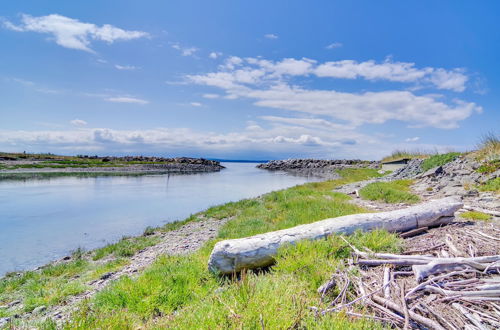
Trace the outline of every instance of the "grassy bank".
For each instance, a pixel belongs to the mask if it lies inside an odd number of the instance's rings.
[[[389,182],[377,182],[369,184],[363,188],[359,191],[360,195],[363,199],[385,202],[386,203],[410,203],[410,204],[418,202],[420,200],[418,196],[410,192],[410,185],[414,182],[411,180],[397,180]]]
[[[313,325],[342,328],[357,327],[371,328],[379,326],[370,322],[349,320],[345,315],[327,316],[317,320],[307,307],[318,304],[317,287],[339,267],[343,267],[341,260],[349,254],[347,245],[334,236],[327,240],[318,242],[306,242],[283,250],[277,260],[277,265],[265,273],[248,273],[237,279],[220,278],[208,272],[207,267],[208,256],[215,241],[210,241],[201,250],[186,256],[163,256],[136,278],[125,277],[117,281],[78,308],[71,323],[65,325],[69,328],[126,328],[171,326],[177,328],[259,327],[262,323],[267,327],[305,327]],[[340,170],[342,178],[338,180],[307,184],[267,194],[255,199],[244,200],[210,208],[206,211],[188,218],[183,222],[196,221],[203,217],[221,218],[232,217],[231,221],[221,228],[218,239],[242,237],[333,217],[366,211],[348,202],[349,197],[331,191],[335,186],[379,176],[374,169]],[[82,291],[89,280],[97,278],[111,269],[118,269],[127,264],[130,257],[145,246],[155,244],[158,237],[154,235],[132,238],[127,238],[115,244],[78,256],[55,271],[50,269],[10,276],[0,280],[0,304],[7,304],[15,299],[21,300],[26,312],[40,305],[62,304],[72,295]],[[395,236],[381,231],[367,234],[360,233],[349,238],[354,245],[367,247],[375,251],[398,251],[400,241]],[[178,223],[146,232],[173,230],[183,224]],[[54,328],[50,320],[38,326]],[[322,304],[328,304],[328,297]]]

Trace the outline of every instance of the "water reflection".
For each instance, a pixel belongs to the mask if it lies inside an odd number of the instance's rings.
[[[255,164],[237,163],[225,163],[226,169],[216,173],[204,173],[188,175],[174,174],[131,176],[80,176],[47,177],[14,181],[0,181],[0,275],[8,271],[32,268],[68,254],[72,250],[81,247],[92,249],[117,240],[123,236],[140,234],[146,226],[157,226],[183,218],[211,206],[244,198],[254,197],[263,193],[288,187],[317,179],[313,178],[255,169]]]

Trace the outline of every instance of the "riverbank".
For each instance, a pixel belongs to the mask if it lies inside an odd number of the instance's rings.
[[[39,154],[14,154],[0,153],[0,178],[7,178],[12,179],[17,176],[21,177],[25,176],[38,174],[43,175],[53,175],[58,174],[65,175],[78,174],[76,175],[88,174],[121,175],[119,174],[129,175],[173,173],[191,173],[214,172],[224,169],[220,162],[216,161],[199,158],[178,157],[174,158],[152,157],[136,156],[114,157],[82,156],[66,156]]]
[[[128,328],[155,328],[162,327],[185,328],[250,327],[260,325],[266,327],[351,327],[382,328],[383,324],[371,319],[366,306],[356,305],[357,316],[331,312],[320,317],[309,310],[312,305],[320,309],[329,307],[339,290],[321,298],[315,290],[336,272],[350,272],[350,266],[345,263],[351,252],[349,244],[376,252],[408,252],[438,246],[438,253],[453,253],[443,240],[450,234],[458,249],[466,251],[469,247],[460,245],[459,238],[468,232],[484,231],[490,233],[500,229],[497,217],[486,214],[486,218],[460,211],[463,217],[455,220],[456,225],[450,229],[431,229],[414,239],[404,240],[396,235],[381,231],[358,233],[347,238],[347,244],[334,235],[325,241],[305,242],[285,249],[277,256],[275,267],[265,272],[248,272],[235,279],[219,278],[207,271],[207,262],[210,251],[216,241],[229,238],[237,238],[290,227],[327,218],[356,213],[405,207],[419,200],[407,199],[408,194],[422,200],[436,196],[444,189],[424,189],[426,196],[412,187],[425,184],[428,176],[412,177],[413,181],[370,182],[353,190],[352,197],[335,190],[357,181],[374,180],[382,176],[374,169],[346,169],[338,171],[339,179],[303,185],[267,194],[260,197],[211,208],[179,223],[163,228],[145,231],[145,236],[127,239],[109,247],[76,255],[58,265],[49,266],[44,275],[50,277],[39,280],[40,284],[33,293],[33,283],[29,283],[35,275],[15,275],[2,286],[11,288],[10,295],[25,295],[24,300],[6,309],[13,324],[22,326],[30,324],[47,327]],[[208,238],[201,248],[185,255],[170,253],[160,257],[144,269],[114,277],[132,263],[131,258],[145,252],[161,251],[155,247],[165,240],[161,236],[164,231],[176,230],[191,223],[208,223],[220,223],[217,234]],[[109,285],[95,291],[89,299],[73,304],[71,299],[84,293],[68,294],[72,289],[50,290],[61,284],[80,280],[82,285],[92,285],[82,271],[78,270],[79,260],[94,261],[102,260],[109,271],[98,271],[100,282],[112,277]],[[485,253],[499,253],[495,240],[485,246],[484,237],[477,243],[472,238],[473,253],[479,256]],[[457,176],[450,171],[434,171],[434,179],[427,182],[450,182],[449,178]],[[39,299],[37,307],[23,303],[37,295]],[[466,198],[483,198],[482,191],[478,189],[478,196],[462,196]],[[489,179],[483,183],[487,188],[493,185]],[[62,292],[57,299],[51,300],[58,292]],[[483,162],[474,171],[488,164]],[[454,164],[438,166],[453,168]],[[14,318],[12,313],[18,313],[19,318]],[[494,167],[489,175],[499,169]],[[361,198],[356,198],[358,188]],[[378,184],[374,193],[373,184]]]

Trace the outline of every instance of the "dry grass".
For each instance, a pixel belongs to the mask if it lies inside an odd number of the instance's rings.
[[[482,136],[479,143],[478,142],[477,150],[475,153],[476,158],[480,160],[485,160],[490,161],[500,159],[500,135],[497,133],[489,132]]]
[[[428,152],[416,150],[412,151],[408,150],[395,150],[390,155],[383,158],[382,158],[381,162],[395,161],[407,158],[412,159],[417,158],[421,158],[423,159],[429,157],[430,153]]]

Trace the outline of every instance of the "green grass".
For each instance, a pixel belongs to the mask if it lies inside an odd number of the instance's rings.
[[[491,216],[487,214],[481,212],[475,211],[468,211],[463,213],[462,214],[461,212],[460,217],[467,219],[483,221],[489,221],[491,218]]]
[[[409,188],[412,183],[412,180],[395,180],[397,181],[385,182],[377,182],[369,184],[363,188],[359,191],[360,195],[363,199],[381,201],[387,203],[415,203],[420,200],[418,196],[413,194],[409,192]]]
[[[437,154],[430,157],[426,159],[422,162],[421,166],[424,171],[426,171],[432,168],[446,164],[454,160],[462,154],[458,152],[451,152],[449,153],[441,154]]]
[[[267,272],[246,272],[238,279],[219,277],[207,271],[208,257],[216,240],[206,243],[203,248],[189,255],[181,256],[161,256],[155,263],[136,278],[122,278],[87,302],[74,314],[69,328],[115,328],[134,329],[141,326],[148,328],[162,328],[169,327],[183,329],[199,328],[203,329],[226,328],[260,328],[262,323],[268,328],[301,328],[318,327],[338,329],[359,328],[369,329],[380,328],[379,324],[369,321],[353,321],[342,314],[330,315],[316,319],[308,306],[318,305],[317,287],[339,267],[343,267],[342,259],[349,256],[349,246],[335,235],[327,239],[313,242],[305,241],[293,246],[283,247],[276,259],[276,265]],[[264,195],[257,199],[245,200],[213,207],[204,212],[204,216],[217,218],[234,217],[219,231],[219,239],[242,237],[271,230],[285,228],[330,217],[365,211],[348,203],[349,197],[330,190],[343,183],[379,176],[375,170],[350,170],[341,172],[342,178],[334,181],[311,183]],[[374,251],[400,251],[401,239],[384,231],[377,230],[369,233],[356,232],[347,239],[360,248],[364,246]],[[194,221],[198,216],[191,216],[189,221]]]
[[[483,184],[479,185],[478,188],[481,191],[490,191],[498,193],[500,193],[500,177],[498,177],[488,181]]]
[[[226,328],[230,329],[251,328],[260,328],[262,322],[266,328],[304,328],[365,329],[383,328],[378,324],[367,320],[354,321],[341,314],[329,315],[316,319],[309,306],[326,307],[333,296],[328,296],[325,302],[320,305],[316,289],[338,269],[344,269],[342,259],[348,257],[350,253],[349,246],[335,235],[325,240],[300,242],[296,245],[282,248],[276,258],[276,265],[267,273],[246,272],[237,280],[217,277],[207,271],[207,261],[213,242],[193,254],[186,256],[165,256],[160,258],[147,270],[136,279],[124,278],[97,295],[92,302],[85,303],[73,316],[71,328],[115,328],[134,329],[140,326],[148,328],[203,329]],[[374,251],[399,251],[402,242],[395,235],[377,230],[370,233],[357,233],[348,238],[351,243],[360,247],[365,246]]]
[[[39,306],[48,306],[62,303],[66,297],[80,293],[84,291],[86,287],[80,280],[72,280],[76,275],[80,276],[84,270],[88,269],[88,261],[81,259],[70,262],[47,266],[38,272],[32,271],[25,272],[20,274],[12,273],[1,279],[0,280],[0,304],[6,304],[15,300],[22,300],[23,306],[23,311],[28,312]]]
[[[496,159],[496,160],[487,161],[482,164],[476,171],[479,173],[488,174],[492,173],[500,169],[500,159]]]
[[[277,264],[265,273],[245,272],[240,279],[220,278],[209,272],[207,268],[208,257],[215,242],[221,238],[240,237],[337,216],[366,211],[349,203],[349,197],[331,190],[338,185],[380,176],[375,169],[341,170],[339,180],[311,183],[264,195],[260,197],[213,207],[199,214],[193,215],[183,221],[166,225],[153,231],[163,231],[176,229],[188,222],[210,217],[222,218],[229,217],[234,218],[220,230],[218,239],[207,242],[202,249],[188,255],[162,256],[135,278],[123,277],[89,300],[84,301],[72,317],[71,323],[66,324],[66,328],[112,328],[135,329],[140,326],[151,328],[173,327],[178,328],[260,328],[261,321],[269,328],[303,328],[318,327],[343,329],[347,328],[366,329],[380,328],[380,324],[365,320],[355,321],[342,314],[330,315],[316,319],[307,307],[318,304],[317,287],[339,267],[343,267],[342,259],[349,255],[349,246],[337,237],[313,242],[302,242],[297,245],[283,248],[276,259]],[[56,282],[60,277],[68,285],[65,292],[52,301],[63,301],[68,295],[82,289],[76,286],[98,278],[107,272],[118,270],[129,262],[128,256],[147,246],[154,244],[156,237],[147,235],[133,238],[126,238],[115,244],[90,252],[79,251],[74,254],[91,256],[80,269],[70,267],[37,273],[33,272],[28,276],[45,276],[46,282],[39,285],[38,290],[45,291],[48,283],[59,283],[64,288],[64,282]],[[369,233],[356,233],[347,239],[360,248],[365,246],[374,251],[399,251],[402,242],[396,236],[383,231],[376,231]],[[9,289],[11,294],[20,294],[29,281],[25,281],[22,285]],[[54,329],[55,325],[51,320],[37,325],[41,328]],[[107,257],[111,257],[109,261],[100,265],[91,260]],[[46,295],[42,294],[43,300],[31,305],[46,304]],[[70,279],[80,276],[76,283]]]
[[[129,237],[122,238],[119,242],[105,246],[101,248],[94,250],[93,255],[93,260],[97,260],[101,259],[106,256],[110,255],[114,255],[116,257],[130,257],[139,251],[147,247],[155,245],[161,240],[158,236],[147,236]]]

